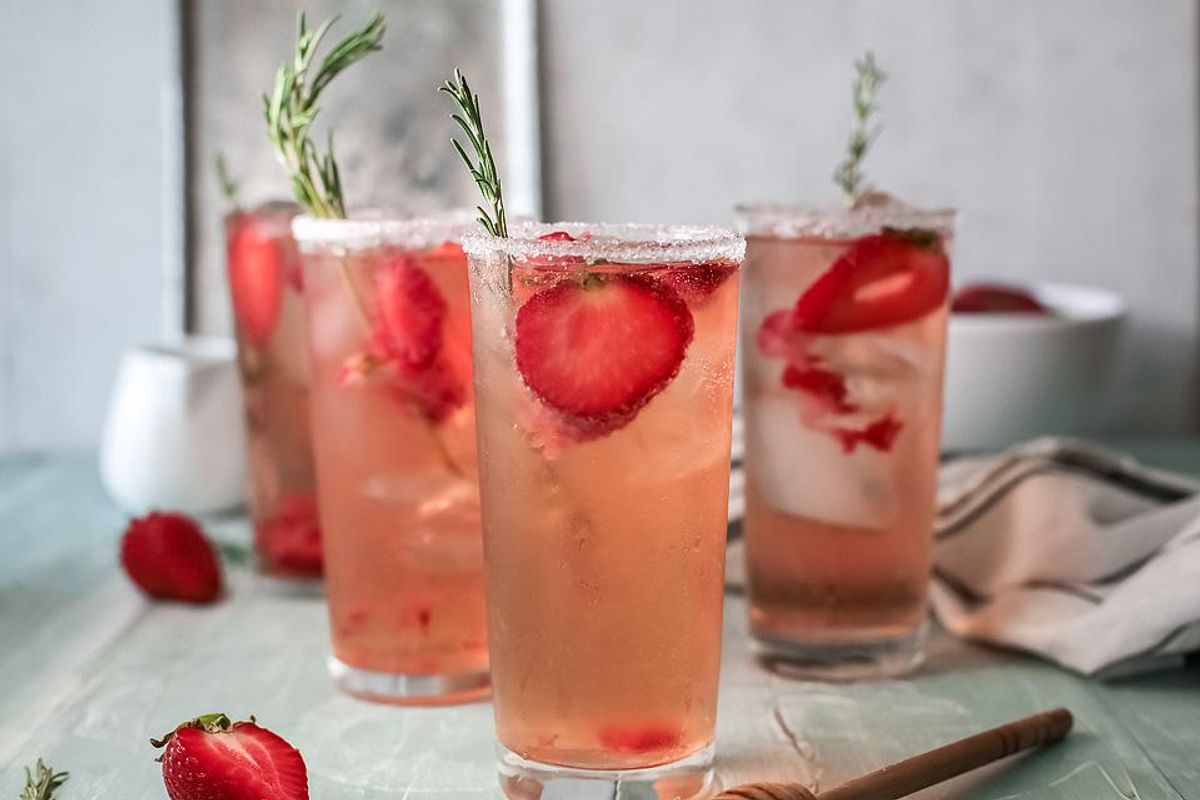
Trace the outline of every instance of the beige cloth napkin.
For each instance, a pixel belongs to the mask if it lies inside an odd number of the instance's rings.
[[[1200,483],[1191,478],[1146,467],[1131,458],[1087,442],[1044,437],[990,458],[953,461],[943,466],[935,535],[935,566],[931,597],[934,613],[952,634],[1035,653],[1087,675],[1154,668],[1180,662],[1183,654],[1200,648]]]

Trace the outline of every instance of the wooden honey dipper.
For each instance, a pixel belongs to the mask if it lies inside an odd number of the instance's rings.
[[[1058,708],[1008,723],[895,763],[817,794],[797,783],[754,783],[741,785],[720,793],[714,800],[895,800],[969,771],[1025,750],[1060,741],[1070,732],[1074,718],[1066,708]]]

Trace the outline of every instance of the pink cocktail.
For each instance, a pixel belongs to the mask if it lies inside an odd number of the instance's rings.
[[[335,680],[346,691],[373,699],[410,704],[454,702],[482,696],[489,690],[471,358],[471,339],[466,258],[456,241],[472,221],[472,215],[454,213],[430,218],[326,220],[302,217],[293,226],[302,250],[312,378],[312,425],[319,481]]]
[[[471,261],[476,383],[494,696],[502,781],[509,796],[525,798],[601,783],[587,792],[642,785],[645,797],[690,797],[704,793],[710,782],[720,644],[738,271],[745,244],[734,233],[711,229],[575,225],[517,225],[511,239],[473,233],[463,240]]]
[[[247,430],[250,505],[256,551],[261,568],[269,575],[284,578],[319,578],[322,572],[322,551],[308,415],[309,377],[303,319],[303,285],[298,251],[289,227],[299,208],[289,203],[268,203],[247,211],[233,211],[225,221],[228,281],[233,309]]]
[[[781,208],[740,208],[739,225],[748,242],[742,319],[746,429],[746,549],[752,633],[763,656],[788,663],[790,670],[822,677],[859,677],[904,672],[923,659],[935,496],[953,214],[886,205],[826,212]]]

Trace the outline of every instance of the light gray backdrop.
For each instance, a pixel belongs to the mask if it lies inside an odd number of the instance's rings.
[[[540,37],[546,210],[549,217],[722,222],[736,200],[822,199],[845,136],[850,61],[871,46],[891,76],[884,98],[887,129],[869,166],[878,183],[918,202],[956,205],[964,211],[955,264],[959,278],[990,276],[1078,281],[1116,288],[1130,300],[1134,315],[1113,422],[1126,430],[1182,430],[1194,427],[1200,250],[1197,243],[1197,0],[742,0],[738,3],[709,0],[542,0]],[[93,447],[117,354],[128,344],[154,337],[177,316],[178,288],[163,281],[178,253],[177,41],[171,4],[163,0],[6,0],[0,7],[0,184],[0,449]]]

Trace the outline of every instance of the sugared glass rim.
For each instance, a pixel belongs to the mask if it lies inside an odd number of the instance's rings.
[[[895,207],[867,206],[858,208],[779,204],[739,204],[734,208],[736,228],[744,235],[767,235],[782,238],[852,238],[875,233],[886,227],[931,229],[945,236],[952,235],[957,214],[956,209],[944,208],[927,210],[906,206]]]
[[[463,236],[462,247],[470,256],[506,255],[517,261],[535,260],[565,269],[585,268],[583,264],[554,262],[566,258],[600,259],[623,264],[741,262],[745,252],[745,239],[733,230],[719,227],[673,225],[560,222],[548,223],[520,222],[510,226],[508,238],[495,237],[479,229]],[[543,240],[537,237],[564,230],[579,241]]]
[[[406,214],[384,209],[370,209],[355,214],[347,219],[317,218],[307,214],[295,217],[292,222],[292,235],[301,246],[320,245],[348,251],[370,249],[383,246],[391,246],[412,250],[436,247],[447,242],[457,242],[469,232],[476,229],[478,212],[472,209],[458,209],[427,214]]]

